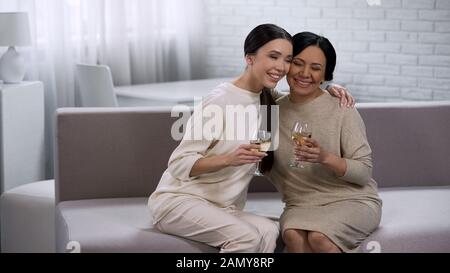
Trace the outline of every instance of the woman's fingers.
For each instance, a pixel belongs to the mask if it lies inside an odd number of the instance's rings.
[[[314,154],[305,154],[301,155],[296,155],[296,159],[300,161],[306,161],[308,162],[317,163],[319,159],[319,156]]]
[[[341,88],[338,88],[338,90],[340,101],[340,106],[342,107],[346,106],[348,102],[345,89]]]
[[[356,103],[356,99],[349,93],[347,93],[349,97],[348,99],[349,103],[349,107],[350,107],[354,108]]]
[[[305,138],[304,140],[305,144],[304,146],[312,148],[310,147],[318,147],[319,145],[319,144],[315,139],[311,138]]]
[[[331,86],[327,88],[330,93],[334,96],[340,98],[342,97],[342,95],[340,91],[339,92],[340,87],[336,85],[331,85]]]
[[[255,144],[244,144],[239,146],[240,152],[241,154],[248,155],[252,155],[256,156],[263,157],[267,156],[267,153],[261,152],[259,152],[260,146],[261,145]]]
[[[245,161],[257,162],[262,160],[262,158],[261,157],[251,156],[242,156],[241,155],[240,160]]]
[[[320,154],[320,149],[316,148],[301,147],[297,149],[296,148],[294,152],[295,156],[301,157],[305,159],[313,159],[315,160],[319,158]]]
[[[343,93],[344,91],[347,102],[346,106],[349,107],[354,107],[356,102],[355,99],[347,89],[343,88]]]
[[[295,154],[296,156],[300,156],[308,158],[317,158],[319,154],[314,152],[315,153],[307,152],[296,152]]]
[[[355,98],[351,95],[351,94],[346,88],[339,85],[334,85],[329,88],[329,93],[338,98],[340,98],[340,106],[342,107],[346,106],[347,107],[354,107],[356,102]]]
[[[239,165],[251,164],[259,162],[263,161],[262,160],[266,155],[267,154],[263,153],[242,149],[238,154],[237,157],[236,161],[237,161]]]
[[[244,150],[240,153],[240,155],[245,156],[251,156],[261,158],[263,158],[268,155],[267,154],[263,152],[254,151]]]

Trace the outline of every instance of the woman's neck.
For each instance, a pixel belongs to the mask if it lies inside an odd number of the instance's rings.
[[[310,94],[304,95],[299,94],[291,90],[290,92],[289,99],[292,103],[297,104],[303,104],[312,101],[316,98],[325,93],[324,92],[320,87]]]
[[[257,93],[261,92],[264,87],[263,85],[258,83],[258,80],[255,79],[251,77],[251,75],[247,72],[243,74],[237,79],[233,82],[234,85],[242,89],[247,90],[252,92]]]

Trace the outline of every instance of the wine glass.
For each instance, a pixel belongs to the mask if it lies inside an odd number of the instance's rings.
[[[254,151],[265,152],[269,151],[271,144],[271,133],[265,130],[258,130],[255,136],[250,142],[251,144],[255,144],[259,145],[259,149],[254,149]],[[253,175],[256,176],[263,176],[259,169],[259,162],[257,162],[256,165],[256,169]]]
[[[311,123],[298,121],[294,123],[294,124],[291,131],[291,138],[294,143],[294,145],[296,144],[300,146],[304,145],[305,143],[305,138],[311,138],[312,134],[311,125]],[[300,163],[300,162],[296,160],[295,153],[290,164],[291,167],[298,168],[305,168],[305,166]]]

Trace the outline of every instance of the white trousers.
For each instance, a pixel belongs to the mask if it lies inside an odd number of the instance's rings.
[[[160,220],[155,226],[162,232],[182,237],[207,244],[214,247],[219,247],[221,253],[259,252],[266,253],[273,253],[275,249],[279,231],[278,223],[266,218],[249,213],[237,210],[232,207],[226,208],[219,208],[208,202],[197,199],[191,199],[179,205]]]

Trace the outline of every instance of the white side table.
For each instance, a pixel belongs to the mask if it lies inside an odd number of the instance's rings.
[[[0,85],[0,155],[1,193],[8,190],[27,183],[43,180],[45,179],[45,139],[44,116],[44,90],[42,82],[23,82],[18,84],[6,84]]]

